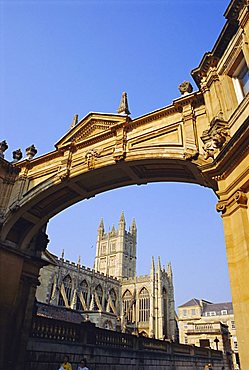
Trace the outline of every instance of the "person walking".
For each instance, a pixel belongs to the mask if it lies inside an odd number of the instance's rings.
[[[59,370],[72,370],[72,367],[70,363],[69,362],[69,357],[66,355],[65,354],[63,361]]]
[[[89,370],[89,368],[87,366],[87,362],[85,358],[83,358],[80,362],[78,368],[78,370]]]

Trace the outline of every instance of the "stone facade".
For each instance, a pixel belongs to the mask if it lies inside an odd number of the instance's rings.
[[[136,248],[137,230],[135,220],[133,220],[128,232],[126,229],[124,214],[122,212],[117,229],[113,226],[110,232],[105,233],[103,220],[101,220],[98,230],[94,268],[90,269],[80,265],[80,260],[77,264],[64,259],[64,252],[60,259],[47,251],[42,255],[48,264],[41,269],[40,280],[41,284],[37,289],[36,297],[37,301],[57,306],[61,306],[82,312],[85,319],[91,321],[101,328],[137,334],[158,339],[169,339],[176,340],[178,336],[175,314],[173,276],[171,267],[168,263],[167,271],[161,267],[160,257],[155,269],[154,258],[152,258],[150,274],[143,276],[136,276]]]
[[[191,72],[199,90],[192,93],[186,83],[181,87],[182,96],[166,106],[133,119],[128,114],[125,99],[119,114],[91,113],[79,120],[75,117],[72,127],[55,145],[55,150],[37,157],[34,145],[26,149],[26,158],[21,159],[21,153],[13,156],[14,162],[7,161],[4,156],[9,144],[2,140],[0,144],[0,284],[0,325],[0,368],[24,369],[24,356],[40,267],[46,262],[40,257],[48,245],[45,230],[47,222],[54,216],[71,205],[100,193],[123,186],[160,181],[176,181],[194,183],[213,188],[218,198],[217,210],[222,214],[234,313],[236,323],[241,366],[243,370],[249,369],[248,339],[249,335],[249,211],[248,203],[249,189],[248,163],[249,115],[248,73],[249,59],[249,17],[248,0],[231,0],[224,14],[226,20],[223,28],[211,51],[204,54],[197,68]]]
[[[219,303],[214,304],[205,300],[193,299],[178,307],[178,322],[180,343],[191,344],[202,347],[217,349],[223,351],[225,363],[228,369],[236,369],[239,364],[239,360],[237,338],[234,317],[232,304],[231,302]]]

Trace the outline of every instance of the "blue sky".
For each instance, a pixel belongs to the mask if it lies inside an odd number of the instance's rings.
[[[1,23],[0,33],[1,53],[0,96],[1,100],[0,119],[0,140],[6,139],[10,146],[5,158],[11,160],[11,152],[19,147],[25,152],[25,147],[35,144],[40,155],[53,150],[54,143],[68,131],[75,112],[82,118],[90,111],[105,112],[116,112],[122,91],[127,91],[131,116],[133,118],[169,104],[174,99],[179,97],[178,85],[185,80],[190,80],[196,89],[190,75],[191,70],[199,64],[204,52],[211,50],[225,22],[223,15],[228,4],[225,0],[168,0],[64,1],[15,1],[0,1]],[[106,229],[113,224],[117,225],[120,213],[124,210],[128,226],[134,216],[138,222],[138,274],[146,274],[149,270],[151,255],[161,255],[162,265],[171,260],[174,274],[176,303],[180,304],[193,297],[208,299],[215,302],[230,300],[230,293],[222,221],[215,210],[216,198],[211,190],[194,185],[165,183],[124,188],[98,195],[93,199],[82,202],[66,210],[49,222],[50,250],[59,254],[64,247],[66,258],[76,261],[79,254],[85,266],[92,265],[95,251],[96,230],[101,216],[105,221]]]

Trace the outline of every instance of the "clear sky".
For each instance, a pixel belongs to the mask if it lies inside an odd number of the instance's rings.
[[[135,0],[97,1],[71,0],[15,1],[0,1],[0,53],[1,72],[0,77],[0,140],[6,139],[9,145],[5,158],[11,160],[11,152],[19,147],[25,152],[25,147],[35,144],[40,155],[53,150],[54,143],[68,131],[75,112],[82,118],[90,111],[105,112],[116,112],[123,91],[127,91],[132,118],[167,105],[180,96],[177,86],[185,80],[190,80],[196,90],[190,75],[191,70],[197,66],[205,52],[211,50],[225,22],[223,15],[228,4],[228,0]],[[95,252],[96,233],[100,218],[104,218],[106,229],[117,223],[123,209],[129,227],[133,217],[137,219],[138,235],[138,274],[145,274],[149,272],[151,257],[161,255],[162,265],[171,260],[174,275],[176,304],[181,304],[193,297],[219,302],[231,299],[223,233],[222,221],[215,210],[216,196],[211,190],[194,185],[161,183],[144,186],[133,186],[101,194],[90,200],[82,202],[66,210],[50,221],[48,229],[50,240],[49,250],[58,254],[65,248],[65,258],[76,261],[80,254],[84,265],[92,266]]]

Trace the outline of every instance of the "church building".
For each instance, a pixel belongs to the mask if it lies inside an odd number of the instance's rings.
[[[123,211],[116,230],[114,225],[109,233],[105,231],[103,218],[98,228],[96,248],[96,255],[93,269],[80,265],[80,258],[77,264],[64,259],[64,252],[60,258],[47,251],[43,254],[43,258],[47,261],[47,265],[41,269],[40,278],[41,285],[37,288],[36,299],[40,302],[53,306],[62,307],[80,312],[84,320],[89,320],[95,323],[98,327],[161,339],[168,339],[175,340],[178,336],[175,315],[174,292],[172,269],[170,262],[166,269],[161,267],[160,257],[155,265],[153,256],[149,275],[137,276],[136,272],[137,230],[135,218],[127,231]]]

